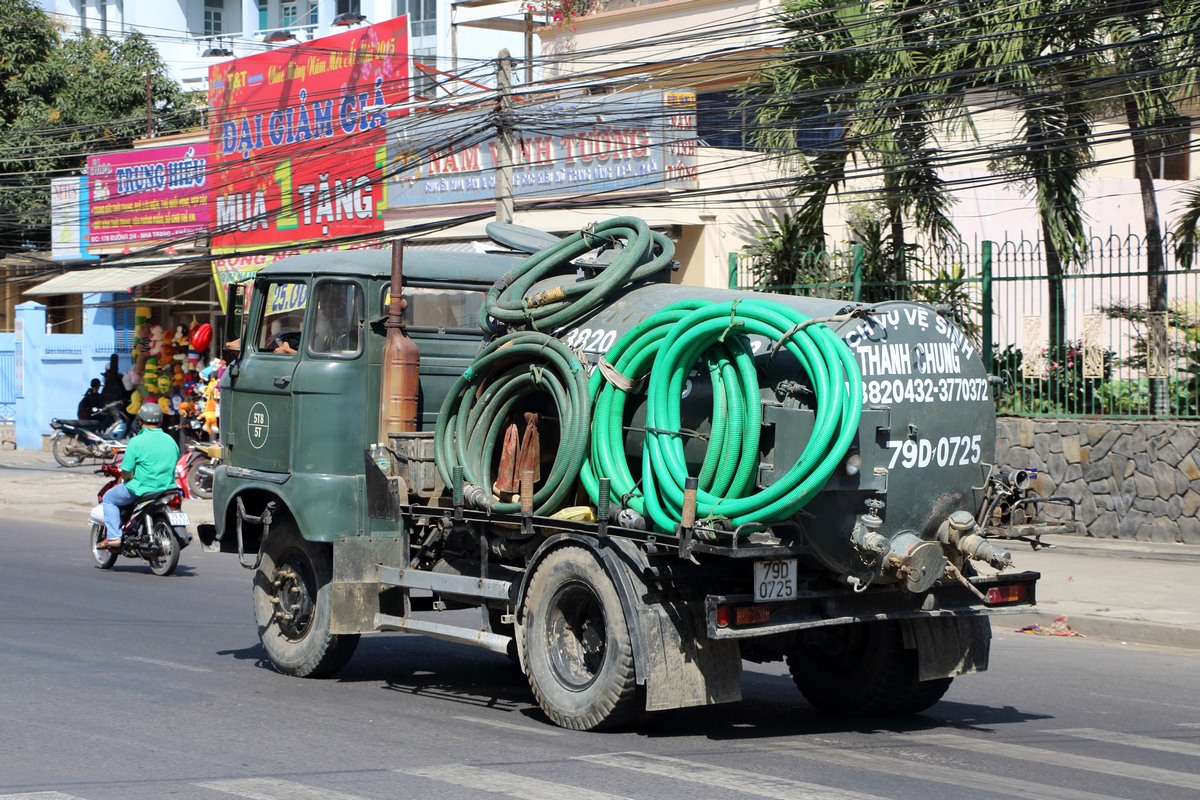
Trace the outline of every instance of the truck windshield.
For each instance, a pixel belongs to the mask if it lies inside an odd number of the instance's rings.
[[[298,282],[268,283],[262,310],[262,317],[258,324],[257,351],[280,354],[293,354],[299,352],[302,335],[305,310],[307,304],[308,288],[306,284]]]

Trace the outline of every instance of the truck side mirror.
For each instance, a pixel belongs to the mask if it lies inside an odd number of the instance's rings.
[[[233,350],[235,354],[240,354],[242,340],[244,333],[245,311],[246,285],[241,283],[231,283],[226,286],[226,314],[224,324],[222,346],[224,350]],[[237,343],[237,347],[231,347],[230,343]]]

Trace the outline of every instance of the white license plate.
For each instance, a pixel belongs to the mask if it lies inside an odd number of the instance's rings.
[[[189,523],[189,517],[185,512],[171,511],[168,514],[169,520],[171,525],[177,527],[187,526]]]
[[[753,565],[754,583],[754,598],[756,602],[781,601],[795,599],[797,595],[797,559],[756,560]]]

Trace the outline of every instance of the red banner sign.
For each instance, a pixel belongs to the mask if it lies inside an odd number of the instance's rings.
[[[212,179],[214,247],[232,248],[281,243],[297,243],[381,231],[387,202],[382,170],[386,160],[386,123],[391,105],[408,99],[407,17],[400,18],[212,66],[209,73],[210,160],[215,166]]]

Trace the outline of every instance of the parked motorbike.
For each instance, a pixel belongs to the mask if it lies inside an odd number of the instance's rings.
[[[51,442],[51,449],[56,462],[65,467],[81,466],[85,458],[108,460],[113,457],[116,451],[114,445],[123,444],[133,432],[130,415],[125,412],[120,401],[113,401],[103,407],[102,412],[109,421],[98,431],[96,421],[52,419],[50,426],[55,432]]]
[[[102,546],[107,534],[101,505],[97,505],[90,514],[90,539],[93,555],[99,568],[110,569],[115,563],[119,555],[146,561],[155,575],[170,576],[177,567],[181,550],[191,542],[191,535],[188,531],[189,517],[181,509],[182,490],[178,487],[146,497],[134,505],[123,509],[121,519],[122,542],[118,550]],[[97,494],[98,501],[120,481],[120,465],[123,449],[112,460],[96,471],[110,479]]]
[[[191,441],[176,464],[176,473],[177,483],[184,489],[186,498],[212,499],[213,477],[221,459],[222,449],[220,443],[211,442]]]

